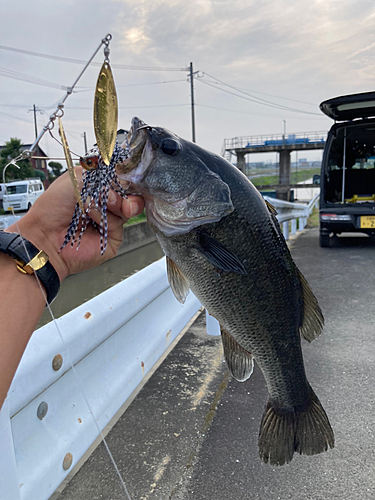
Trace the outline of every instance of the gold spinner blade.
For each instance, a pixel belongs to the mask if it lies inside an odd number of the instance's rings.
[[[108,62],[104,62],[99,73],[96,88],[94,102],[94,127],[96,139],[99,151],[105,164],[109,165],[113,153],[116,140],[118,119],[118,104],[114,78],[110,66]]]
[[[61,118],[58,116],[59,128],[59,132],[68,168],[69,175],[74,189],[75,196],[83,214],[85,214],[84,206],[81,198],[80,191],[72,160],[68,143],[66,137]]]

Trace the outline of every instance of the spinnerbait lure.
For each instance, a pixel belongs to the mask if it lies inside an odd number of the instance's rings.
[[[90,150],[90,156],[98,157],[98,165],[96,169],[92,170],[85,170],[83,173],[83,186],[81,192],[81,198],[83,205],[88,198],[90,199],[88,206],[83,213],[79,203],[77,202],[73,216],[62,245],[60,251],[70,242],[71,248],[77,243],[77,251],[80,245],[82,237],[90,223],[99,230],[100,238],[101,254],[103,255],[107,246],[108,229],[107,220],[107,206],[109,190],[112,189],[123,197],[127,197],[126,192],[119,182],[115,169],[116,164],[122,162],[129,157],[129,148],[123,148],[116,143],[114,149],[109,165],[105,164],[97,149]],[[101,219],[100,224],[95,223],[88,215],[92,209],[98,210],[101,214]]]

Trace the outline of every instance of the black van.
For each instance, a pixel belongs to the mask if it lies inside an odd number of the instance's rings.
[[[335,124],[330,129],[324,151],[320,179],[321,190],[320,197],[320,246],[325,247],[329,246],[329,239],[331,234],[339,234],[343,232],[360,232],[375,236],[375,92],[363,93],[338,97],[322,102],[320,108],[326,115],[335,120]]]

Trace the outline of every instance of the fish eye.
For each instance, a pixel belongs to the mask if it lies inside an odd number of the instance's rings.
[[[164,139],[161,145],[161,147],[162,151],[168,155],[174,156],[178,154],[179,154],[181,147],[180,143],[177,141],[173,139],[169,138],[165,139]]]
[[[90,165],[92,164],[92,160],[91,159],[87,159],[87,164]]]

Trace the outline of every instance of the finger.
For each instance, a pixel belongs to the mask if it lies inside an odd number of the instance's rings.
[[[123,226],[124,222],[124,218],[122,215],[118,216],[110,211],[108,209],[106,213],[107,219],[107,224],[109,236],[110,236],[112,232],[117,230]],[[101,212],[94,208],[90,210],[89,215],[90,218],[99,225],[101,225]],[[126,218],[125,222],[128,220]]]
[[[122,211],[122,215],[123,217],[128,219],[142,213],[144,209],[144,199],[140,196],[134,196],[130,195],[127,199],[123,199],[121,207]]]
[[[107,205],[108,211],[109,211],[115,215],[122,218],[124,217],[122,211],[121,207],[122,205],[122,200],[121,196],[111,189],[109,191]]]

